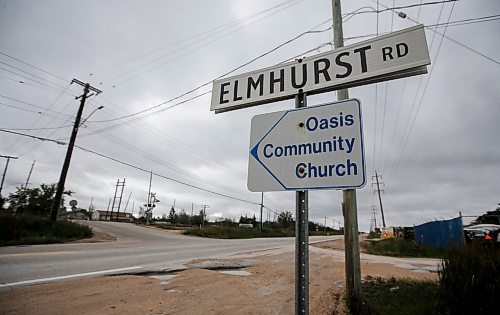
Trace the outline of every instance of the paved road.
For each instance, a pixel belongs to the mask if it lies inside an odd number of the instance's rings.
[[[116,242],[47,245],[4,247],[0,249],[0,289],[25,285],[107,274],[113,274],[166,269],[188,260],[200,258],[217,258],[240,254],[247,252],[260,251],[272,249],[290,249],[294,247],[294,238],[278,238],[235,240],[228,240],[208,239],[179,235],[126,223],[108,222],[92,222],[84,222],[90,225],[97,231],[108,233],[118,237]],[[310,237],[311,242],[334,239],[342,236],[331,236],[329,237]]]

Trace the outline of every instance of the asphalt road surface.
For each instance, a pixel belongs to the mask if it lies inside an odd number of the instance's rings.
[[[109,274],[119,274],[161,270],[168,269],[187,261],[200,258],[221,258],[244,253],[274,249],[294,247],[294,238],[276,238],[233,240],[208,239],[175,234],[160,230],[133,225],[128,223],[86,221],[82,223],[90,225],[94,230],[117,236],[117,241],[98,243],[61,244],[49,245],[17,246],[0,248],[0,290],[20,286]],[[310,237],[310,242],[330,240],[343,236],[330,236],[328,237]]]

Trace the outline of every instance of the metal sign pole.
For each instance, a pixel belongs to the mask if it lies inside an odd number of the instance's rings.
[[[308,238],[309,234],[308,227],[308,190],[296,191],[296,213],[295,236],[295,265],[295,314],[309,314],[309,255],[308,248],[309,242]],[[298,93],[295,99],[295,108],[307,107],[306,93]]]

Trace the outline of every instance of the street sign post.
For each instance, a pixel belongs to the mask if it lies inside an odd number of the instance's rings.
[[[314,94],[400,78],[427,73],[426,65],[430,64],[430,60],[423,26],[419,25],[372,39],[302,59],[243,74],[217,80],[213,82],[211,109],[217,113],[293,98],[300,93]]]
[[[255,192],[296,190],[296,218],[295,235],[296,253],[295,314],[309,314],[308,197],[308,189],[342,189],[345,224],[346,263],[346,300],[350,310],[355,314],[359,310],[360,296],[359,246],[357,220],[356,189],[364,186],[366,181],[364,151],[360,102],[356,100],[348,100],[347,88],[407,77],[426,73],[430,59],[423,25],[412,27],[348,46],[343,47],[342,23],[340,0],[332,0],[335,50],[290,62],[227,78],[218,79],[213,82],[211,108],[216,114],[257,105],[295,98],[296,109],[257,116],[252,119],[248,180],[248,189]],[[337,97],[343,101],[307,108],[307,95],[317,94],[337,90]]]
[[[363,136],[360,101],[355,99],[331,103],[316,106],[264,114],[253,117],[251,124],[250,152],[248,172],[248,189],[255,192],[270,191],[324,189],[354,189],[363,187],[366,181]]]

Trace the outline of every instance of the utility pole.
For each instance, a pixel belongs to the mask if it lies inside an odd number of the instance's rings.
[[[0,157],[5,158],[7,159],[5,168],[3,174],[0,186],[0,198],[1,196],[1,191],[2,191],[5,178],[9,163],[10,159],[18,159],[18,157],[9,156],[1,155],[0,156]]]
[[[202,226],[206,225],[205,224],[204,222],[205,222],[206,213],[206,209],[210,207],[210,206],[205,204],[203,205],[202,206]]]
[[[146,224],[149,225],[149,220],[151,210],[152,212],[151,205],[150,201],[151,199],[151,191],[152,177],[153,175],[151,170],[150,175],[149,187],[148,192],[147,203],[146,208],[147,206],[146,215]]]
[[[324,219],[325,219],[324,223],[325,221],[324,226],[324,231],[326,234],[326,226],[327,222],[327,218],[325,215]]]
[[[355,189],[348,189],[343,191],[344,232],[345,252],[346,291],[346,298],[347,304],[352,314],[358,314],[360,310],[361,300],[361,283],[360,262],[359,239],[357,213],[357,201]],[[332,7],[334,46],[336,50],[344,46],[342,22],[341,5],[340,0],[332,0]],[[337,100],[344,100],[349,98],[348,89],[342,89],[337,91]]]
[[[376,191],[378,194],[379,204],[380,206],[382,219],[383,227],[386,227],[385,219],[384,214],[381,196],[381,192],[383,192],[385,191],[380,189],[380,184],[385,185],[383,182],[379,182],[379,176],[381,180],[382,178],[382,176],[377,174],[377,172],[375,169],[375,176],[372,176],[372,181],[374,177],[377,183],[372,183],[372,187],[375,184],[377,188],[374,190],[374,194]]]
[[[376,232],[377,226],[376,218],[377,210],[376,206],[374,205],[373,204],[371,208],[372,216],[370,228],[370,231]]]
[[[264,199],[264,194],[265,193],[261,192],[261,196],[260,211],[260,231],[262,234],[263,228],[263,209],[264,203],[263,205]]]
[[[131,191],[130,193],[126,203],[124,210],[125,213],[126,211],[128,206],[132,193]]]
[[[88,83],[84,83],[78,80],[73,79],[71,83],[76,83],[84,87],[83,95],[75,99],[81,98],[80,104],[75,121],[67,151],[63,166],[58,183],[56,193],[53,202],[51,212],[51,220],[56,221],[58,217],[58,214],[61,203],[65,182],[69,168],[70,162],[78,131],[86,99],[95,94],[88,95],[89,91],[93,91],[96,95],[103,92],[93,87]]]
[[[194,212],[193,214],[194,210],[194,203],[192,203],[191,212],[191,217],[190,215],[189,220],[188,222],[190,226],[191,224],[191,220],[193,216]]]
[[[26,182],[24,186],[24,189],[27,189],[31,175],[36,161],[33,161],[33,162],[30,169]]]
[[[118,222],[119,218],[119,213],[122,199],[124,187],[125,187],[125,177],[124,179],[121,183],[119,178],[117,181],[113,202],[111,209],[111,214],[110,219],[111,217],[112,219],[115,206],[116,199],[120,199],[119,200],[117,207],[116,219]],[[121,187],[121,192],[119,197],[117,197],[118,188]]]

